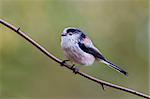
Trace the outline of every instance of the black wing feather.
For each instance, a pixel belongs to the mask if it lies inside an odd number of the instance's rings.
[[[90,47],[85,46],[83,43],[80,42],[78,43],[80,48],[85,52],[91,54],[95,57],[103,60],[107,60],[103,57],[105,56],[103,56],[96,50]]]

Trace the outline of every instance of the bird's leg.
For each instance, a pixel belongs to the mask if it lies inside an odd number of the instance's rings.
[[[74,63],[71,67],[71,69],[75,68],[75,64]]]
[[[71,61],[69,60],[64,60],[59,64],[62,66],[68,61]]]
[[[76,68],[74,63],[71,67],[71,68],[73,71],[73,73],[77,74],[79,72],[79,68],[77,66]]]
[[[104,84],[100,83],[102,87],[103,91],[104,89],[105,91]]]

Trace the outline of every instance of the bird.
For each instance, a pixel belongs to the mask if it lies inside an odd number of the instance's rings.
[[[114,69],[122,74],[126,76],[128,76],[128,73],[124,70],[111,62],[106,59],[102,54],[94,45],[90,38],[88,37],[86,33],[82,31],[78,28],[72,27],[68,27],[66,28],[65,28],[61,34],[61,47],[64,53],[64,54],[68,60],[64,60],[63,62],[65,63],[67,61],[71,61],[73,63],[78,64],[82,66],[87,66],[91,65],[96,61],[98,61],[105,64],[110,67]],[[79,71],[79,68],[75,68],[75,72]],[[71,66],[74,67],[74,66],[75,65]]]

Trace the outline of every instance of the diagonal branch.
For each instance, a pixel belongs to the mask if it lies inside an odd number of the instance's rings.
[[[73,71],[74,71],[74,70],[71,65],[69,65],[65,63],[61,60],[54,56],[50,53],[43,47],[32,39],[25,33],[20,30],[20,28],[17,28],[12,25],[1,19],[0,18],[0,23],[8,28],[12,30],[19,35],[25,39],[29,42],[44,54],[48,57],[50,58],[56,62]],[[101,80],[93,77],[87,74],[80,71],[77,71],[76,73],[81,76],[90,80],[99,84],[111,87],[116,89],[121,90],[125,92],[133,94],[147,99],[150,99],[150,96],[139,92],[131,89],[127,88],[117,85]]]

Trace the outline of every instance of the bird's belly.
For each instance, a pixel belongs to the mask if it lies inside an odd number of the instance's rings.
[[[82,65],[90,65],[94,63],[95,59],[93,55],[87,53],[76,47],[77,48],[71,47],[73,48],[66,48],[65,47],[64,52],[67,58],[75,63]]]

